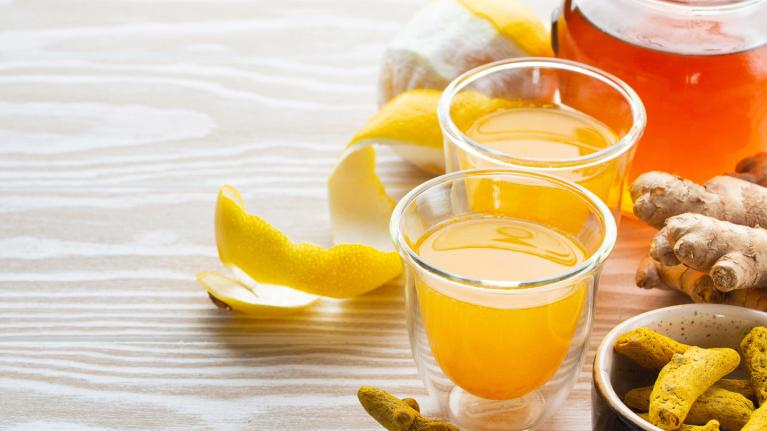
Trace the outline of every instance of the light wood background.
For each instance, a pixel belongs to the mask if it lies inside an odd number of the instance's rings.
[[[397,394],[422,398],[424,393],[409,352],[400,287],[390,286],[350,301],[324,300],[311,310],[291,318],[262,321],[217,310],[194,280],[195,272],[218,267],[212,231],[213,206],[217,188],[227,182],[239,187],[251,208],[296,239],[330,243],[325,180],[344,143],[375,110],[377,65],[385,44],[422,2],[401,0],[352,1],[348,0],[197,1],[183,0],[0,0],[0,430],[198,429],[203,430],[379,430],[358,405],[354,393],[363,384],[379,385]],[[652,231],[634,222],[623,221],[620,242],[604,271],[590,351],[614,324],[643,311],[681,301],[671,293],[642,291],[633,286],[633,271]],[[545,426],[546,430],[590,430],[590,357],[566,406]],[[403,163],[390,161],[387,175],[404,175]],[[545,17],[553,0],[534,4]]]

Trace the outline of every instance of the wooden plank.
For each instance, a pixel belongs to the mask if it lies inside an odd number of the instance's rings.
[[[348,301],[322,300],[319,305],[292,318],[263,321],[215,310],[193,279],[196,271],[218,267],[212,233],[212,209],[217,188],[227,182],[240,188],[250,207],[295,238],[330,244],[325,179],[344,143],[375,109],[377,64],[385,44],[421,2],[381,0],[354,2],[342,0],[300,1],[83,0],[70,2],[0,0],[0,313],[0,429],[138,429],[379,430],[357,405],[354,391],[362,384],[378,384],[399,394],[423,397],[424,393],[410,357],[400,288],[394,285]],[[623,224],[619,245],[607,264],[599,294],[590,351],[615,323],[646,310],[682,300],[671,293],[639,290],[633,286],[633,271],[652,231],[628,219]],[[565,408],[543,428],[549,430],[589,430],[590,365],[586,365]],[[386,177],[404,184],[420,176],[394,159],[385,164]]]

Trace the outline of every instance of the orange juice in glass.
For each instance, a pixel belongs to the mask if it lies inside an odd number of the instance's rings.
[[[525,168],[552,174],[584,186],[603,200],[617,217],[623,197],[623,191],[636,144],[644,131],[645,113],[640,99],[630,87],[620,80],[595,68],[566,60],[535,58],[519,58],[492,63],[472,70],[453,81],[444,92],[439,105],[438,114],[445,141],[446,169],[452,171],[482,167]]]
[[[424,183],[401,200],[394,212],[391,225],[392,237],[407,266],[406,297],[409,330],[414,357],[424,382],[447,416],[465,430],[525,430],[539,425],[563,403],[574,382],[588,344],[595,288],[602,263],[614,246],[616,230],[614,218],[604,203],[588,190],[553,176],[527,171],[480,169],[451,173]],[[577,224],[562,213],[578,214]],[[506,203],[525,201],[524,206]]]

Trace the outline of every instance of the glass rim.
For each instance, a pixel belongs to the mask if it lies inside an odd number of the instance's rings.
[[[402,256],[413,261],[417,266],[435,276],[454,282],[462,288],[485,293],[499,293],[509,295],[526,295],[544,293],[559,289],[562,282],[574,278],[595,268],[604,262],[614,247],[617,239],[617,227],[614,216],[605,203],[590,191],[579,185],[552,175],[529,169],[519,168],[512,169],[504,168],[479,168],[452,172],[431,179],[419,185],[407,193],[397,204],[392,213],[389,226],[390,235],[395,247]],[[598,248],[589,258],[568,270],[549,277],[526,281],[509,281],[487,280],[464,276],[448,271],[430,263],[418,255],[405,239],[400,227],[405,211],[418,197],[437,186],[463,178],[475,177],[480,178],[484,177],[493,178],[498,176],[534,178],[567,189],[581,197],[601,217],[604,228],[604,235]]]
[[[646,114],[644,106],[637,93],[626,83],[613,75],[591,66],[568,60],[544,57],[521,57],[497,61],[469,70],[451,82],[441,95],[437,109],[438,121],[445,137],[469,153],[494,161],[503,163],[515,167],[530,167],[554,171],[558,170],[588,167],[608,161],[619,156],[634,147],[643,133],[646,125]],[[524,68],[541,68],[562,70],[581,74],[601,81],[615,90],[628,102],[632,116],[632,125],[628,132],[612,145],[590,154],[571,158],[553,159],[543,159],[515,157],[480,144],[463,133],[454,122],[450,113],[452,101],[457,94],[470,84],[498,72]]]

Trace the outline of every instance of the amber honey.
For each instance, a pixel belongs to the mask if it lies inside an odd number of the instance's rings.
[[[559,20],[554,30],[558,56],[598,67],[623,79],[640,95],[647,112],[647,126],[635,156],[631,177],[650,170],[662,170],[679,174],[699,182],[732,170],[739,159],[764,149],[767,144],[767,46],[762,45],[748,49],[730,51],[712,46],[711,53],[704,55],[670,51],[661,46],[643,45],[644,34],[616,36],[603,31],[592,23],[578,8],[572,8],[569,3],[564,6],[564,19]],[[738,42],[728,40],[719,26],[702,21],[696,28],[702,38],[724,44]],[[692,29],[679,29],[680,35],[689,35]],[[601,109],[608,111],[615,108],[606,103]],[[581,91],[590,91],[586,85]]]

